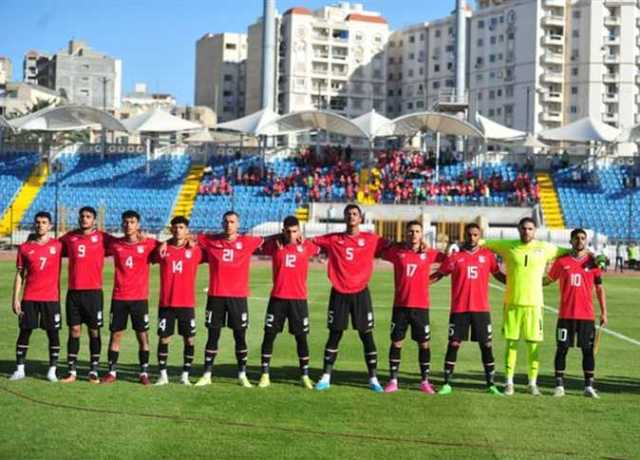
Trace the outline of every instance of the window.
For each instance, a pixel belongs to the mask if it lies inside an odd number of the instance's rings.
[[[424,101],[420,100],[418,101],[416,101],[416,108],[423,108],[424,106]]]
[[[495,110],[493,109],[489,109],[488,116],[490,117],[494,117],[495,115]]]
[[[505,115],[512,115],[513,113],[513,105],[505,105],[504,107],[504,111]]]
[[[88,89],[80,89],[80,92],[79,90],[80,95],[87,96],[87,98],[90,94]]]
[[[233,75],[229,74],[225,74],[223,78],[225,82],[229,82],[233,81]]]
[[[420,33],[419,35],[419,39],[420,41],[424,41],[425,39],[425,35],[424,33]]]
[[[453,62],[448,62],[447,64],[447,68],[448,70],[452,70],[453,68]]]
[[[477,39],[477,45],[478,47],[482,47],[484,43],[484,40],[482,38],[478,38],[480,39]]]
[[[394,91],[391,89],[389,89],[387,93],[388,97],[393,97],[394,95]]]
[[[441,36],[441,32],[438,28],[436,31],[435,29],[435,37],[438,38]]]
[[[485,24],[484,20],[479,20],[477,24],[478,25],[478,29],[484,29],[485,25]]]
[[[513,98],[514,94],[514,87],[511,85],[510,85],[505,88],[505,97],[509,98]]]
[[[415,58],[415,54],[413,53],[409,53],[408,58],[410,60],[414,60]]]
[[[502,108],[497,108],[496,111],[496,115],[500,116],[502,113]]]
[[[576,114],[578,111],[577,106],[571,106],[570,109],[570,111],[572,114]]]
[[[496,93],[497,95],[497,97],[502,97],[502,89],[498,89]]]
[[[483,95],[482,91],[478,91],[477,94],[477,100],[480,101],[483,99]]]
[[[410,44],[411,43],[415,43],[415,37],[414,35],[410,35],[408,40]]]
[[[432,88],[435,89],[439,89],[440,87],[440,82],[438,81],[434,81],[432,85]]]
[[[225,49],[232,50],[238,49],[235,43],[225,43]]]
[[[581,15],[581,14],[580,10],[574,10],[573,13],[573,19],[580,19]]]
[[[578,76],[579,72],[578,68],[577,67],[573,67],[572,70],[572,76]]]
[[[482,81],[484,76],[483,75],[482,73],[477,73],[476,76],[476,81],[480,82],[481,81]]]
[[[578,87],[576,86],[572,86],[571,89],[571,94],[573,95],[577,95],[578,93]]]
[[[423,75],[424,73],[424,69],[423,67],[419,67],[419,75]]]
[[[439,72],[440,70],[440,66],[439,64],[435,64],[434,67],[434,72]]]
[[[477,57],[476,62],[476,68],[483,66],[483,62],[484,62],[482,57]]]
[[[412,77],[414,76],[414,72],[413,69],[409,69],[408,72],[408,77]]]
[[[495,36],[491,36],[490,39],[490,44],[492,45],[496,45],[497,41],[497,37]]]
[[[407,102],[406,106],[408,110],[412,110],[413,108],[413,103],[411,102]]]
[[[579,29],[576,29],[572,31],[572,37],[575,38],[579,38]]]
[[[388,60],[388,64],[392,65],[395,62],[394,57],[389,57]]]
[[[496,55],[494,54],[490,54],[489,57],[489,62],[491,63],[495,63],[496,61]]]
[[[446,87],[451,88],[455,87],[455,81],[450,79],[448,80],[446,80]]]
[[[489,93],[489,99],[491,100],[495,99],[495,90],[490,90]]]

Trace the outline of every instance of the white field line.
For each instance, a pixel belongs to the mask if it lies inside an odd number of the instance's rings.
[[[622,334],[607,328],[603,328],[603,331],[608,334],[618,338],[622,340],[640,347],[640,341],[634,339],[626,336]],[[551,312],[557,315],[559,310],[549,306],[545,305],[543,306],[546,311]],[[504,292],[505,288],[499,285],[493,283],[489,283],[491,287]],[[599,329],[600,327],[599,325],[595,326]]]

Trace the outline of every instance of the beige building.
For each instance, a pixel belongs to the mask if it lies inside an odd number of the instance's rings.
[[[238,118],[244,115],[245,109],[247,42],[247,34],[223,33],[219,34],[206,34],[197,41],[196,46],[195,93],[195,104],[201,106],[207,106],[219,115],[220,121],[226,121]]]
[[[176,106],[176,100],[171,94],[159,93],[149,93],[146,83],[136,83],[134,87],[134,91],[126,95],[122,99],[122,103],[118,113],[120,118],[129,118],[148,111],[158,108],[171,112]]]
[[[54,91],[48,88],[23,82],[8,82],[0,96],[0,115],[7,117],[13,117],[26,114],[31,110],[34,105],[44,102],[49,102],[53,104],[59,104],[63,99]]]
[[[11,61],[8,57],[4,57],[0,56],[0,87],[4,87],[6,84],[12,80],[12,65]]]

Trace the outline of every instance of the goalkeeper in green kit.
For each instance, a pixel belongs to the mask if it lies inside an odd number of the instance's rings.
[[[533,219],[527,217],[520,220],[518,227],[520,240],[497,240],[485,241],[482,245],[501,256],[506,267],[506,289],[504,300],[503,332],[506,341],[505,354],[505,366],[506,382],[504,395],[514,394],[514,376],[517,357],[518,344],[521,339],[527,341],[529,390],[532,395],[540,395],[537,382],[539,367],[539,346],[543,339],[543,280],[547,263],[558,257],[569,253],[570,249],[559,248],[551,243],[535,240],[536,225]]]

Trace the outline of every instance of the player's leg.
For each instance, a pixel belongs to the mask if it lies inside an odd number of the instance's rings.
[[[165,385],[169,383],[167,368],[170,342],[175,329],[175,322],[176,318],[175,313],[175,309],[169,308],[160,308],[158,314],[158,325],[157,334],[159,338],[157,349],[157,356],[159,375],[156,385]]]
[[[90,295],[91,299],[87,313],[88,315],[87,321],[89,341],[90,357],[90,369],[88,377],[90,383],[99,383],[98,373],[101,350],[101,329],[103,325],[103,290],[92,291]]]
[[[16,344],[16,371],[11,375],[10,380],[19,380],[24,378],[26,374],[25,369],[26,358],[29,346],[29,341],[33,330],[38,327],[38,314],[35,308],[34,302],[26,301],[21,301],[21,307],[22,313],[19,317],[19,333]]]
[[[348,327],[349,311],[349,303],[352,295],[342,294],[332,289],[330,295],[327,319],[327,326],[329,330],[329,336],[325,348],[322,376],[316,385],[316,390],[325,390],[330,387],[331,375],[338,354],[339,346],[344,330]]]
[[[252,384],[250,383],[246,374],[246,368],[248,356],[248,347],[246,339],[246,332],[249,323],[248,314],[248,304],[246,298],[233,298],[227,299],[228,311],[228,327],[232,329],[235,343],[235,350],[238,372],[238,380],[241,386],[247,388],[251,388]]]
[[[377,351],[374,339],[373,332],[375,325],[373,310],[369,289],[365,288],[364,290],[354,295],[352,299],[350,311],[353,329],[358,330],[361,341],[363,345],[364,358],[368,373],[368,384],[370,389],[375,392],[383,392],[383,388],[379,382],[377,376]]]
[[[537,396],[541,394],[537,384],[537,379],[540,366],[539,349],[543,339],[542,306],[534,307],[524,308],[524,325],[523,336],[526,342],[528,359],[528,390],[532,395]]]
[[[390,379],[384,389],[385,393],[391,393],[398,390],[398,378],[401,361],[401,352],[408,325],[408,313],[406,308],[392,308],[391,329],[389,355],[389,365]]]
[[[304,388],[309,389],[313,389],[313,383],[309,376],[309,348],[307,338],[309,331],[309,321],[308,302],[305,300],[296,300],[291,302],[287,313],[288,317],[289,333],[295,337],[297,354],[298,358],[301,377],[301,382]]]
[[[194,308],[185,308],[178,311],[178,332],[183,338],[184,345],[183,350],[183,367],[180,382],[185,385],[191,385],[189,377],[194,357],[194,348],[196,331],[195,312]]]
[[[452,313],[449,318],[448,342],[447,349],[445,356],[444,367],[444,384],[438,394],[445,395],[452,393],[451,379],[452,379],[457,359],[457,354],[463,341],[468,339],[468,331],[470,323],[470,313]]]
[[[76,296],[76,291],[68,290],[66,298],[66,319],[69,330],[67,345],[67,357],[68,375],[61,380],[62,383],[72,383],[76,381],[77,377],[77,361],[80,347],[81,327],[82,320]]]
[[[429,380],[431,362],[430,331],[429,310],[425,309],[410,309],[410,321],[412,332],[412,339],[418,343],[418,355],[421,378],[420,390],[425,393],[434,395],[435,391]]]
[[[499,395],[503,395],[496,386],[494,382],[495,372],[495,363],[492,344],[492,329],[490,312],[473,312],[469,313],[471,322],[471,340],[478,343],[480,350],[487,388],[490,394]]]
[[[148,375],[150,351],[148,329],[149,329],[148,302],[144,300],[131,303],[131,313],[132,327],[136,332],[136,336],[138,343],[138,354],[140,370],[139,375],[139,380],[142,385],[150,385],[149,375]]]
[[[221,334],[221,330],[224,326],[226,322],[226,312],[224,300],[223,298],[208,296],[205,314],[205,326],[208,332],[208,336],[204,353],[204,367],[202,377],[196,382],[195,386],[202,386],[210,384],[215,360],[218,353],[218,345]]]
[[[588,397],[599,398],[598,394],[594,388],[595,360],[594,346],[595,332],[595,325],[594,321],[576,321],[578,332],[578,341],[582,351],[583,360],[582,361],[585,388],[584,389],[584,395]]]
[[[117,364],[119,357],[120,346],[122,337],[127,326],[129,311],[127,302],[118,300],[112,300],[110,316],[110,337],[108,349],[108,373],[99,381],[102,383],[112,383],[116,381],[117,375]]]
[[[286,310],[288,302],[282,299],[270,298],[265,317],[264,335],[261,347],[261,362],[262,372],[258,387],[263,388],[270,386],[270,379],[269,372],[274,343],[278,333],[282,331],[283,326],[286,316]]]
[[[313,383],[309,376],[309,363],[310,359],[309,354],[309,349],[306,332],[301,334],[295,335],[297,353],[299,362],[299,368],[301,377],[302,385],[307,389],[313,389]]]
[[[573,341],[573,321],[567,320],[559,319],[557,323],[556,332],[556,352],[554,361],[555,383],[554,396],[561,397],[565,395],[564,384],[564,378],[566,366],[566,358],[570,347]]]
[[[49,351],[49,367],[47,375],[47,379],[51,382],[58,382],[56,372],[60,349],[59,330],[61,326],[60,306],[58,302],[43,302],[38,304],[40,311],[40,327],[46,331],[48,339]]]
[[[505,341],[505,377],[506,379],[504,393],[506,395],[512,395],[514,392],[514,378],[517,361],[518,345],[520,338],[521,328],[521,324],[523,320],[523,308],[515,306],[505,306],[503,320],[503,330]]]

